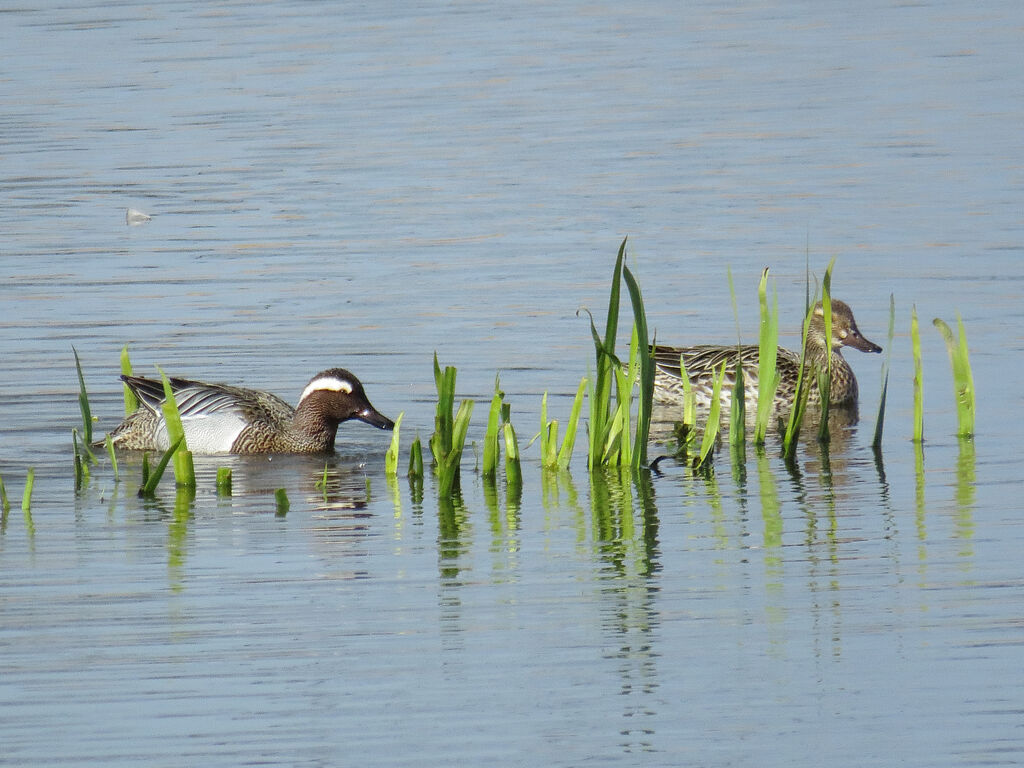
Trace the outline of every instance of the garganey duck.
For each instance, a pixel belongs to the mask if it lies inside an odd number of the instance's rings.
[[[689,347],[672,347],[656,344],[651,350],[656,366],[654,393],[656,402],[675,405],[682,404],[684,391],[680,369],[681,355],[698,404],[707,406],[711,400],[714,376],[725,360],[726,366],[721,392],[722,405],[728,408],[735,379],[733,370],[738,353],[742,362],[747,408],[757,408],[759,347],[755,345],[729,346],[702,345]],[[832,298],[832,344],[826,343],[824,311],[820,301],[814,308],[807,334],[805,361],[807,371],[827,365],[830,347],[832,372],[829,401],[831,407],[853,407],[857,404],[858,388],[854,372],[842,355],[841,348],[847,346],[869,353],[881,352],[881,348],[861,335],[849,305]],[[777,353],[777,370],[779,382],[774,401],[776,410],[789,410],[796,392],[800,364],[800,354],[779,347]],[[809,404],[821,404],[815,375],[806,376]]]
[[[395,425],[371,405],[359,380],[345,369],[333,368],[317,374],[304,389],[294,409],[280,398],[267,392],[220,384],[212,384],[180,378],[168,378],[182,419],[187,448],[195,454],[233,453],[238,454],[333,452],[339,423],[353,418],[387,431]],[[165,399],[163,384],[158,380],[134,376],[120,376],[139,399],[140,407],[110,433],[114,446],[122,449],[165,451],[169,446],[166,424],[161,407]]]

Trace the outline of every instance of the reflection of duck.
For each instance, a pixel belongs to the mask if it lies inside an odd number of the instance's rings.
[[[733,368],[736,355],[740,356],[744,375],[745,395],[748,408],[757,408],[759,349],[757,345],[729,346],[704,345],[680,348],[657,345],[651,347],[656,369],[654,396],[658,402],[680,406],[683,402],[683,386],[680,364],[681,355],[698,404],[709,405],[713,390],[713,379],[724,360],[727,365],[721,391],[723,406],[729,406],[734,379]],[[825,337],[824,311],[820,301],[814,308],[808,330],[805,349],[807,369],[826,365],[831,351],[832,378],[829,401],[832,406],[856,407],[858,395],[857,382],[853,371],[841,353],[841,346],[850,346],[863,352],[880,352],[882,348],[861,336],[849,305],[836,299],[831,300],[832,315],[832,339],[829,345]],[[798,354],[780,347],[777,352],[777,370],[779,381],[774,403],[776,410],[788,410],[795,396],[801,359]],[[820,396],[814,376],[810,376],[809,404],[820,404]]]
[[[373,408],[356,376],[343,369],[333,368],[317,374],[306,386],[295,409],[275,395],[261,391],[176,378],[169,379],[181,417],[188,447],[195,454],[228,453],[248,454],[265,453],[313,453],[333,451],[338,427],[342,421],[356,419],[383,429],[393,429],[393,422]],[[109,434],[117,448],[137,450],[166,450],[169,446],[166,425],[161,408],[165,398],[162,381],[132,376],[121,376],[138,397],[141,406]]]

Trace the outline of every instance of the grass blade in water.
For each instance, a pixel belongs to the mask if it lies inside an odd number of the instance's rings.
[[[522,483],[522,472],[518,446],[514,429],[510,420],[506,420],[503,425],[503,433],[505,448],[505,460],[506,482],[513,487],[521,487]]]
[[[400,412],[395,420],[390,444],[385,456],[385,469],[386,475],[393,477],[397,475],[400,441],[400,428],[401,422],[404,416],[404,411]]]
[[[913,442],[918,443],[923,442],[923,370],[921,354],[919,323],[915,304],[912,309],[910,330],[914,368],[914,431]]]
[[[418,433],[410,448],[410,456],[408,473],[408,477],[413,480],[422,480],[424,473],[422,450],[421,441]]]
[[[180,445],[180,449],[173,454],[174,470],[176,482],[179,486],[195,487],[195,472],[191,453],[188,448],[175,396],[169,380],[161,370],[160,372],[165,398],[161,407],[165,420],[169,442]]]
[[[945,341],[952,369],[958,419],[958,427],[957,436],[962,437],[971,437],[974,432],[975,408],[975,395],[966,336],[961,318],[958,312],[958,338],[954,338],[952,331],[946,323],[937,317],[932,322],[940,331]]]
[[[501,417],[504,394],[500,388],[499,378],[496,374],[494,391],[488,416],[488,422],[484,438],[482,466],[481,471],[484,477],[491,478],[496,475],[499,451],[499,437],[498,433],[501,426]]]
[[[276,511],[275,513],[277,517],[285,517],[290,509],[290,503],[285,488],[278,488],[275,492],[275,503]]]
[[[730,409],[729,442],[731,448],[738,456],[741,461],[745,452],[746,415],[745,384],[740,348],[742,344],[738,311],[738,306],[731,269],[727,267],[727,274],[737,332],[737,355],[734,370],[734,381]]]
[[[22,511],[27,514],[30,513],[31,505],[31,501],[34,485],[34,468],[30,467],[27,471],[25,488],[23,493],[22,504]]]
[[[819,443],[826,444],[830,443],[829,424],[829,413],[832,376],[832,354],[831,345],[832,333],[831,274],[835,261],[834,257],[826,269],[822,285],[822,303],[825,337],[828,341],[826,366],[817,372],[817,380],[820,399],[820,416],[818,437]]]
[[[647,450],[653,405],[655,370],[650,351],[648,327],[641,291],[638,283],[628,267],[623,267],[623,274],[630,296],[634,319],[634,331],[637,341],[640,392],[635,437],[633,447],[633,457],[632,466],[636,468],[647,464]]]
[[[720,431],[721,421],[721,389],[724,378],[727,361],[723,361],[719,369],[714,375],[712,395],[708,420],[704,431],[697,468],[701,468],[705,466],[711,455]]]
[[[582,408],[584,395],[588,384],[588,379],[582,378],[575,397],[563,442],[558,454],[557,465],[560,469],[567,469],[571,460],[577,435],[579,419]]]
[[[183,435],[165,451],[157,465],[147,472],[148,462],[147,454],[144,454],[143,461],[144,461],[143,474],[144,482],[139,492],[139,496],[150,496],[154,494],[157,486],[165,471],[168,464],[184,441]]]
[[[80,388],[79,395],[79,401],[83,424],[83,434],[84,440],[87,445],[92,443],[92,416],[82,370],[79,357],[76,349],[72,346]]]
[[[134,392],[127,384],[123,384],[125,414],[128,415],[135,412],[139,405],[138,398]],[[121,374],[129,376],[134,375],[128,351],[128,347],[126,344],[122,349],[120,358]]]
[[[230,467],[219,467],[217,471],[216,480],[216,487],[218,495],[223,496],[232,496],[232,471]]]
[[[759,354],[758,365],[758,403],[755,424],[754,445],[764,445],[768,424],[774,403],[774,397],[778,382],[777,363],[778,335],[778,301],[777,292],[773,290],[774,300],[774,310],[769,309],[767,301],[767,283],[769,271],[767,267],[763,271],[758,290],[760,313]]]
[[[892,347],[894,336],[895,310],[894,295],[890,294],[890,312],[886,352],[885,358],[882,369],[882,381],[878,414],[872,443],[872,447],[877,453],[881,448],[887,393],[887,388]]]
[[[0,511],[5,515],[10,511],[10,505],[5,486],[1,476],[0,478]]]

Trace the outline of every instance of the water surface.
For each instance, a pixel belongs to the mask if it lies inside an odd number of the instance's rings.
[[[376,5],[75,3],[6,10],[0,30],[0,192],[0,351],[0,471],[14,505],[0,529],[0,760],[2,765],[439,765],[996,765],[1022,762],[1018,435],[1022,355],[1021,9],[1014,3],[737,4],[380,4]],[[345,425],[323,490],[324,458],[201,459],[194,500],[165,483],[154,501],[137,499],[138,459],[96,468],[87,488],[75,493],[69,433],[79,422],[72,345],[79,351],[100,433],[122,415],[117,355],[127,342],[137,369],[259,386],[293,401],[313,373],[339,364],[356,372],[383,413],[405,411],[404,442],[433,428],[432,354],[459,368],[459,395],[479,400],[471,439],[478,442],[498,371],[524,447],[537,425],[542,392],[560,420],[594,355],[581,305],[603,315],[614,252],[625,235],[658,338],[671,343],[733,342],[736,335],[725,268],[736,278],[743,338],[756,339],[756,281],[767,264],[776,278],[786,345],[795,347],[808,261],[817,274],[837,255],[834,287],[869,338],[884,344],[890,293],[897,299],[897,321],[882,464],[869,449],[879,386],[879,357],[848,354],[862,384],[861,424],[837,434],[828,455],[808,440],[793,472],[770,450],[733,468],[724,452],[710,480],[667,462],[663,476],[590,477],[579,454],[570,474],[546,476],[529,448],[522,495],[481,482],[469,454],[460,501],[439,502],[431,479],[419,490],[383,477],[386,436],[363,425]],[[946,351],[930,320],[965,321],[980,403],[976,441],[958,442]],[[911,445],[910,305],[923,319],[927,445],[919,457]],[[218,497],[212,477],[225,464],[234,470],[234,495]],[[18,507],[28,467],[37,475],[29,518]],[[277,517],[273,490],[285,487],[293,506]],[[154,216],[140,227],[124,224],[129,206]]]

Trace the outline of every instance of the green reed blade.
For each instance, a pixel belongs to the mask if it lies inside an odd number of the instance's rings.
[[[511,421],[505,421],[503,425],[503,433],[505,449],[505,463],[506,481],[511,486],[521,486],[522,482],[522,474],[519,450],[514,429]]]
[[[682,354],[680,354],[679,366],[683,391],[683,424],[692,429],[696,424],[696,394],[686,368],[684,358]]]
[[[630,296],[634,319],[634,334],[637,340],[637,347],[639,371],[639,392],[637,422],[634,442],[632,467],[636,468],[647,464],[647,450],[652,416],[655,369],[651,355],[647,320],[641,291],[638,283],[628,267],[623,267],[623,274]]]
[[[723,361],[720,367],[714,374],[712,395],[707,423],[703,435],[697,464],[697,468],[703,467],[709,459],[718,437],[721,425],[721,389],[724,378],[727,361]]]
[[[616,391],[616,408],[613,421],[618,424],[617,434],[620,444],[613,465],[627,466],[632,464],[631,417],[632,393],[632,379],[620,365],[615,369]]]
[[[938,328],[945,341],[952,369],[958,420],[957,436],[962,437],[971,437],[974,433],[975,397],[966,336],[961,318],[958,312],[958,338],[954,338],[952,331],[946,323],[937,317],[932,322]]]
[[[829,263],[826,269],[822,284],[822,303],[827,355],[827,361],[825,366],[817,372],[817,382],[820,398],[820,416],[818,436],[819,443],[826,444],[830,443],[829,424],[829,415],[832,374],[832,330],[831,275],[835,262],[834,257]]]
[[[135,393],[127,384],[123,384],[123,394],[125,414],[128,415],[136,411],[139,405],[138,399]],[[127,345],[122,348],[120,359],[121,374],[128,376],[133,376],[133,371]]]
[[[160,460],[154,468],[148,470],[148,454],[144,454],[143,461],[143,484],[139,492],[139,496],[149,496],[153,495],[158,484],[168,465],[180,446],[184,445],[184,437],[182,436],[167,449],[162,455]]]
[[[27,471],[25,488],[23,493],[22,504],[22,511],[29,514],[31,506],[31,498],[34,486],[34,468],[30,467]]]
[[[541,465],[546,468],[553,468],[557,460],[559,425],[557,420],[548,421],[547,410],[548,391],[545,391],[542,397],[540,416],[540,431],[534,440],[540,439]]]
[[[474,403],[470,400],[466,400],[461,403],[453,424],[451,449],[442,459],[437,468],[439,480],[439,493],[444,496],[448,496],[454,488],[458,488],[461,458],[463,453],[466,436]]]
[[[734,451],[744,451],[746,431],[746,419],[745,384],[741,356],[742,339],[741,334],[737,300],[731,268],[727,266],[727,275],[737,333],[737,355],[734,370],[734,382],[730,407],[729,442]]]
[[[418,433],[410,448],[410,456],[408,473],[408,477],[413,480],[422,480],[424,473],[421,439]]]
[[[169,380],[162,370],[158,368],[163,386],[165,399],[161,406],[166,426],[169,443],[180,443],[181,449],[173,454],[174,471],[176,484],[180,486],[192,487],[196,485],[194,465],[191,452],[189,451],[179,411],[174,393]]]
[[[435,418],[435,431],[430,440],[430,446],[435,466],[441,463],[452,450],[454,425],[453,418],[454,401],[457,372],[453,366],[447,366],[442,373],[438,363],[436,351],[434,357],[434,374],[438,395]]]
[[[73,427],[72,431],[75,478],[75,487],[76,491],[81,490],[84,486],[88,484],[90,475],[88,464],[88,460],[83,456],[83,452],[79,440],[78,430]]]
[[[890,362],[894,336],[895,312],[894,294],[890,294],[890,309],[888,333],[885,359],[882,368],[882,382],[878,414],[872,443],[872,447],[876,452],[880,450],[882,441]]]
[[[557,466],[561,469],[567,469],[571,460],[577,435],[579,419],[582,408],[583,400],[588,382],[587,378],[583,377],[578,387],[572,406],[565,436],[557,457]]]
[[[773,289],[774,300],[773,309],[769,309],[767,299],[767,285],[769,268],[765,267],[759,283],[758,292],[760,312],[759,354],[758,363],[758,400],[755,424],[754,445],[764,445],[769,420],[774,404],[774,396],[778,382],[777,363],[778,335],[778,300],[777,291]]]
[[[275,515],[278,517],[285,517],[290,509],[290,504],[287,493],[286,488],[279,488],[275,490]]]
[[[504,394],[500,388],[500,383],[498,375],[496,375],[494,389],[488,417],[488,421],[483,443],[482,476],[487,477],[495,477],[497,470],[498,457],[500,450],[498,433],[501,426],[501,416]]]
[[[910,332],[914,365],[914,427],[913,442],[918,443],[923,442],[923,371],[918,317],[916,311],[916,305],[912,305]]]
[[[5,486],[1,476],[0,478],[0,511],[5,516],[7,515],[10,509],[10,504]]]
[[[79,393],[79,401],[83,425],[83,429],[82,434],[86,445],[92,444],[93,438],[93,427],[92,416],[85,383],[79,357],[76,349],[72,346],[80,388]],[[90,453],[90,458],[94,458]]]
[[[400,412],[395,420],[390,444],[385,456],[385,474],[392,477],[397,476],[400,442],[400,426],[404,415],[404,411]]]
[[[790,462],[795,456],[799,435],[807,405],[809,392],[809,385],[807,381],[806,346],[810,322],[814,309],[813,305],[807,309],[803,323],[801,341],[801,352],[799,360],[796,390],[783,440],[783,457]]]
[[[745,379],[740,355],[738,353],[734,365],[734,379],[730,407],[730,425],[729,442],[732,449],[743,452],[745,448],[746,414],[745,393]]]
[[[232,496],[232,486],[233,482],[232,471],[231,467],[219,467],[217,471],[216,480],[216,488],[219,496]],[[326,464],[325,466],[325,477],[326,475]]]
[[[119,467],[113,441],[109,433],[105,438],[104,445],[111,462],[112,470],[115,483],[119,482]]]
[[[603,463],[604,448],[607,444],[609,434],[611,415],[611,394],[613,371],[620,366],[614,354],[618,323],[620,300],[620,288],[626,243],[625,238],[620,245],[613,273],[609,296],[609,302],[604,340],[599,336],[591,316],[591,331],[595,346],[597,373],[591,400],[590,417],[590,455],[588,459],[589,468],[593,470]]]

